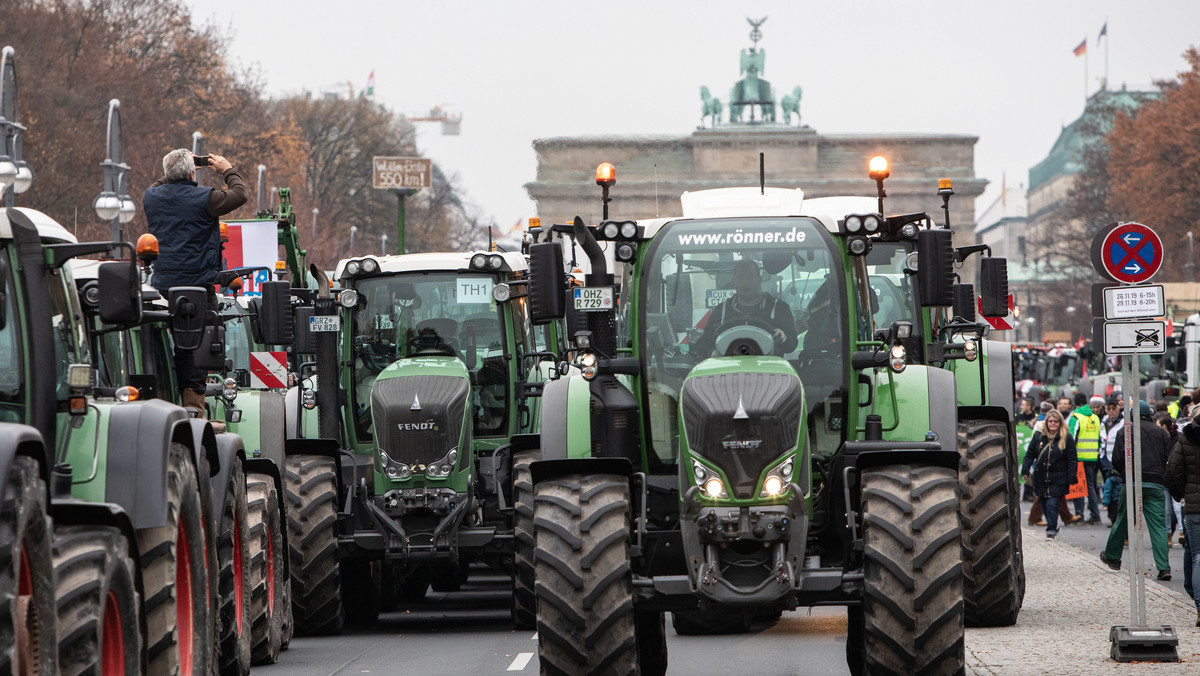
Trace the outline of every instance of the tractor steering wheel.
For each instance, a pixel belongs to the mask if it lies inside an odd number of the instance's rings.
[[[721,356],[758,356],[774,354],[775,342],[773,333],[775,329],[768,321],[755,317],[743,317],[727,321],[719,327],[716,333],[715,346],[716,353]]]

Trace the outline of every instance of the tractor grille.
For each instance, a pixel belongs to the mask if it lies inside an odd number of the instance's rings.
[[[796,445],[801,418],[804,414],[802,388],[798,377],[782,374],[739,373],[696,377],[685,382],[682,394],[681,405],[689,448],[718,466],[732,483],[730,490],[732,497],[747,499],[754,496],[760,474],[772,460]],[[734,419],[739,412],[739,404],[747,419]]]
[[[466,378],[453,376],[405,376],[375,381],[372,394],[372,413],[375,423],[375,434],[381,447],[394,461],[411,465],[426,464],[444,457],[450,449],[459,445],[465,409],[469,392],[469,384]],[[420,410],[413,410],[414,399],[419,402]]]

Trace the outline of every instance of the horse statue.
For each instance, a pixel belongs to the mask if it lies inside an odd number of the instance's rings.
[[[701,115],[702,125],[706,117],[709,118],[709,123],[711,127],[715,127],[720,124],[723,110],[723,106],[719,99],[712,97],[709,89],[705,86],[701,86],[700,90],[702,101],[702,111]]]
[[[794,113],[796,117],[796,124],[800,125],[800,105],[802,94],[802,87],[796,86],[790,94],[783,96],[780,100],[780,108],[785,124],[791,124],[791,115]]]

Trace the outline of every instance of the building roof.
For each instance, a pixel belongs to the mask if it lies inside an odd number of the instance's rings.
[[[1090,142],[1096,134],[1106,134],[1111,128],[1117,112],[1133,113],[1145,102],[1161,98],[1161,91],[1129,91],[1123,87],[1120,91],[1103,89],[1099,90],[1088,99],[1083,112],[1079,118],[1064,126],[1048,155],[1029,170],[1029,190],[1033,191],[1060,175],[1080,173],[1083,169],[1082,154],[1086,143]]]

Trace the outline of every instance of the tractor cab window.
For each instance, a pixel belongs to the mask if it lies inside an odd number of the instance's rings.
[[[67,375],[68,366],[73,363],[90,363],[86,327],[77,294],[72,291],[74,283],[70,280],[65,268],[60,270],[47,272],[45,282],[50,300],[52,329],[54,344],[56,371],[56,398],[63,401],[71,395]]]
[[[906,255],[916,249],[912,244],[903,242],[876,242],[865,258],[869,292],[870,316],[873,329],[886,329],[895,321],[911,321],[915,328],[920,326],[918,297],[916,285],[916,276],[906,271]],[[924,338],[916,328],[913,338],[905,344],[911,358],[917,359],[922,354]],[[860,340],[873,340],[873,330],[860,331]]]
[[[24,421],[25,399],[25,384],[20,325],[16,310],[18,297],[14,290],[11,277],[5,274],[0,280],[0,289],[3,293],[3,302],[4,323],[0,331],[0,422],[18,423]],[[7,256],[7,251],[0,250],[0,254]]]
[[[355,285],[360,298],[351,315],[351,353],[353,358],[356,428],[360,438],[371,438],[371,387],[381,371],[397,359],[419,357],[453,357],[462,361],[473,374],[472,401],[475,436],[503,436],[507,434],[508,374],[500,310],[491,295],[496,278],[486,275],[462,275],[452,272],[431,272],[395,275],[363,279]]]
[[[236,301],[227,298],[222,304],[222,315],[237,315],[225,321],[225,337],[226,357],[232,361],[233,369],[249,372],[250,366],[250,353],[254,348],[252,344],[250,320],[250,316],[243,311]]]
[[[672,463],[678,452],[678,395],[692,367],[708,357],[744,354],[781,356],[794,366],[803,381],[810,423],[840,438],[844,417],[846,345],[845,292],[841,260],[827,231],[818,221],[805,218],[760,218],[673,222],[665,225],[648,252],[641,280],[638,336],[647,398],[648,437],[656,457],[663,463]]]

